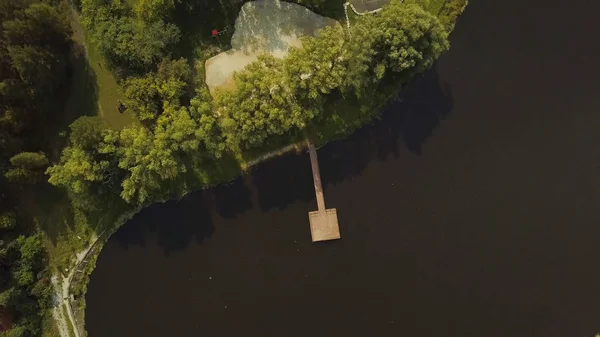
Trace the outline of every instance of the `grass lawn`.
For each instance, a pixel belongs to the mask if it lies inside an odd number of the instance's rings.
[[[122,114],[118,111],[118,100],[124,101],[123,95],[114,77],[111,72],[107,67],[104,59],[89,40],[86,35],[86,42],[89,62],[96,75],[98,86],[98,116],[102,117],[109,125],[116,129],[121,129],[129,125],[136,123],[136,119],[129,110]]]
[[[77,15],[73,9],[72,28],[73,26],[75,44],[84,48],[87,53],[87,57],[78,68],[74,69],[76,75],[78,72],[88,74],[88,81],[92,81],[92,85],[87,85],[84,87],[95,92],[87,95],[94,97],[96,101],[95,109],[90,113],[83,113],[97,115],[106,120],[108,124],[117,129],[121,129],[135,122],[135,118],[129,110],[122,114],[118,110],[118,101],[124,99],[116,80],[112,73],[108,68],[105,60],[100,53],[90,41],[90,37],[86,33],[81,26],[77,18]],[[82,96],[77,91],[77,86],[74,85],[70,96],[76,98]]]

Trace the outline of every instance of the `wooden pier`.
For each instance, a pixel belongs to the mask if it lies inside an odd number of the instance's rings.
[[[326,209],[324,196],[322,188],[318,159],[315,147],[311,142],[308,146],[309,150],[312,171],[317,202],[318,210],[316,211],[309,212],[309,217],[312,240],[313,242],[340,239],[340,234],[336,209]]]

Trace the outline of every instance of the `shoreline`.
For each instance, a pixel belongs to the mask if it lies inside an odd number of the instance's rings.
[[[85,327],[85,299],[87,284],[91,275],[95,268],[96,261],[104,246],[111,236],[137,214],[144,209],[153,205],[175,200],[180,200],[188,194],[228,184],[249,172],[251,168],[269,160],[295,151],[299,152],[307,148],[307,142],[304,140],[299,142],[295,142],[264,154],[248,162],[233,179],[186,192],[179,196],[155,201],[142,206],[131,207],[119,214],[114,222],[106,229],[97,235],[93,235],[90,242],[85,248],[78,252],[67,276],[62,275],[60,271],[54,271],[53,278],[63,281],[54,286],[55,294],[59,303],[53,308],[52,312],[62,337],[71,337],[72,335],[66,327],[71,326],[75,337],[88,336]],[[316,144],[317,149],[335,141],[344,139],[361,128],[375,121],[375,117],[379,116],[384,107],[391,102],[404,89],[400,87],[372,108],[377,111],[368,121],[364,121],[349,132],[344,132]],[[469,1],[465,1],[462,7],[451,20],[452,25],[449,31],[451,33],[458,18],[467,6]],[[74,284],[83,287],[82,294],[75,298],[73,292]],[[64,316],[63,304],[66,308],[68,318]],[[78,321],[78,316],[84,317]]]

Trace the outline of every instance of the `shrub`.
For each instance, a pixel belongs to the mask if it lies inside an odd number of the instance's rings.
[[[7,230],[9,230],[15,228],[17,223],[15,215],[13,212],[8,212],[6,213],[0,214],[0,229]]]

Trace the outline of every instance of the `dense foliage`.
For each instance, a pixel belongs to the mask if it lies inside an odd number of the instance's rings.
[[[131,77],[124,81],[125,94],[128,99],[127,105],[131,110],[135,112],[140,121],[154,121],[164,110],[165,105],[175,107],[179,107],[185,101],[189,101],[192,88],[191,84],[192,80],[192,72],[185,58],[174,61],[166,59],[161,62],[157,72],[151,72],[139,77]]]
[[[4,161],[25,148],[33,145],[34,137],[24,137],[24,134],[42,130],[44,123],[52,120],[57,111],[56,97],[65,83],[71,32],[68,22],[58,9],[47,4],[33,1],[15,1],[1,0],[0,5],[0,22],[1,26],[0,39],[0,156]]]
[[[264,55],[234,76],[234,90],[218,90],[213,101],[201,80],[194,82],[193,73],[185,59],[171,59],[165,52],[149,53],[155,56],[144,58],[133,48],[145,45],[129,39],[136,34],[148,34],[148,27],[162,23],[162,18],[148,16],[141,22],[134,22],[133,10],[120,2],[110,2],[100,5],[92,0],[83,0],[83,14],[87,26],[95,32],[100,48],[110,60],[141,72],[122,80],[127,106],[138,118],[141,123],[116,131],[100,125],[100,121],[86,117],[73,124],[70,142],[59,163],[48,169],[51,184],[64,187],[86,208],[95,208],[97,196],[108,195],[117,191],[115,182],[120,181],[120,196],[129,203],[144,204],[186,190],[186,179],[190,173],[202,181],[204,164],[214,162],[224,154],[237,156],[245,150],[259,148],[275,136],[300,135],[310,126],[332,114],[324,108],[330,100],[340,97],[359,98],[369,92],[374,92],[385,82],[404,83],[430,67],[440,54],[448,48],[447,33],[436,17],[428,13],[419,6],[395,0],[376,16],[367,16],[359,20],[349,34],[341,26],[325,28],[315,37],[303,37],[303,48],[293,48],[284,60]],[[107,33],[107,26],[115,26],[114,32]],[[162,51],[168,51],[167,43],[161,43]],[[86,133],[78,131],[86,124]],[[137,26],[145,28],[136,33]]]
[[[71,44],[71,28],[67,16],[67,8],[57,1],[22,1],[0,0],[0,330],[3,336],[41,336],[42,321],[51,305],[52,288],[47,267],[46,254],[40,235],[20,222],[23,215],[17,207],[19,193],[26,189],[28,184],[45,183],[47,177],[43,174],[49,163],[46,153],[51,150],[46,137],[62,117],[62,97],[69,80]]]
[[[299,133],[314,119],[325,114],[324,105],[334,92],[349,96],[361,97],[377,91],[382,81],[405,83],[414,76],[428,70],[443,51],[448,49],[447,33],[436,17],[414,4],[406,5],[398,1],[393,1],[376,16],[364,16],[351,30],[351,37],[346,35],[341,28],[329,28],[322,31],[316,38],[303,38],[303,49],[292,49],[286,59],[280,60],[265,55],[235,76],[235,89],[218,92],[215,102],[224,116],[222,120],[224,134],[229,144],[245,148],[260,146],[269,137],[290,132]]]
[[[170,17],[172,15],[175,8],[175,0],[139,0],[135,7],[135,11],[138,16],[145,21],[151,22]]]
[[[133,10],[122,1],[111,1],[101,2],[94,0],[82,0],[82,23],[92,34],[92,38],[100,50],[113,66],[118,67],[120,71],[140,73],[150,70],[164,58],[170,55],[170,51],[180,38],[180,30],[173,24],[164,22],[158,19],[151,21],[141,21],[134,15]],[[156,3],[155,0],[141,3]]]
[[[367,16],[352,28],[352,38],[348,46],[348,51],[351,56],[348,69],[348,83],[353,86],[359,95],[364,91],[370,89],[387,76],[393,76],[406,81],[430,68],[441,53],[449,49],[448,35],[438,19],[415,4],[403,5],[398,2],[393,2],[380,13],[380,15]]]
[[[44,179],[43,173],[49,163],[49,162],[44,153],[22,152],[10,158],[10,162],[12,166],[5,174],[6,179],[10,182],[23,183],[34,183],[45,180]]]
[[[2,244],[0,248],[0,308],[4,314],[2,324],[4,329],[8,329],[4,334],[8,336],[22,337],[37,336],[41,335],[41,327],[44,311],[52,306],[52,289],[49,273],[47,269],[46,255],[42,244],[40,235],[26,236],[21,235],[16,238]]]
[[[451,31],[453,29],[457,19],[467,5],[468,0],[453,0],[451,1],[446,1],[439,14],[440,22],[446,27],[447,31]]]
[[[46,173],[50,175],[49,182],[54,185],[64,187],[69,193],[71,199],[76,206],[89,210],[96,209],[101,201],[101,196],[106,195],[114,182],[113,178],[116,173],[116,163],[113,157],[105,154],[107,147],[112,148],[115,141],[110,141],[114,132],[108,128],[107,124],[99,117],[88,117],[84,116],[75,121],[70,127],[71,132],[68,146],[63,150],[61,158],[60,165],[49,167]],[[104,142],[105,138],[110,139],[108,144]]]

